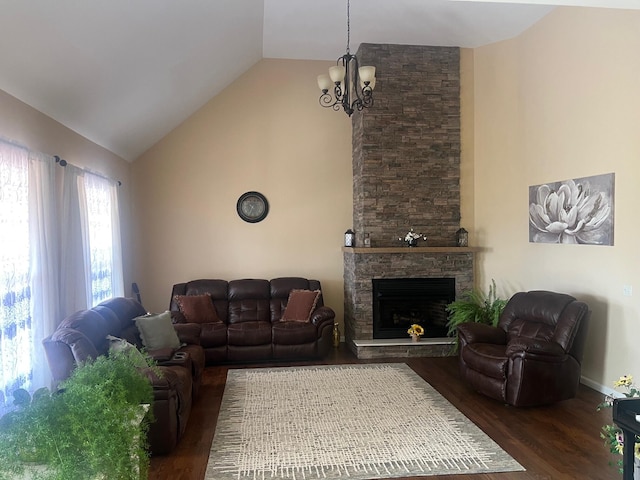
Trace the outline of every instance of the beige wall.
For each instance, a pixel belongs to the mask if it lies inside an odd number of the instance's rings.
[[[640,177],[640,55],[640,12],[602,9],[558,8],[516,39],[476,49],[473,53],[474,96],[473,111],[464,111],[473,116],[474,136],[474,178],[475,240],[484,250],[479,260],[478,285],[486,287],[493,277],[503,292],[532,289],[547,289],[567,292],[588,302],[593,311],[583,372],[586,382],[611,387],[612,382],[623,374],[640,374],[640,349],[636,346],[640,335],[640,250],[638,244],[640,229],[635,210],[640,198],[637,184]],[[615,246],[533,244],[528,242],[528,187],[536,184],[615,172]],[[633,285],[633,297],[623,296],[623,285]]]
[[[326,303],[336,311],[336,318],[342,323],[343,309],[343,264],[341,248],[345,231],[352,223],[351,123],[346,114],[321,108],[318,104],[317,74],[325,72],[331,62],[262,60],[229,87],[133,163],[135,235],[135,268],[145,307],[156,312],[168,308],[172,284],[199,278],[272,278],[280,276],[303,276],[321,280]],[[236,212],[236,201],[241,194],[252,189],[264,193],[270,204],[269,216],[261,223],[251,224],[241,221]]]
[[[475,136],[474,121],[474,49],[460,49],[460,75],[461,141],[460,178],[460,226],[466,229],[469,233],[469,245],[476,245],[475,230],[474,195],[474,151],[473,144]]]
[[[123,159],[69,129],[58,122],[36,110],[8,94],[0,89],[0,137],[14,141],[36,151],[51,155],[57,155],[74,165],[85,168],[122,182],[120,193],[124,267],[125,291],[129,295],[132,272],[129,247],[130,243],[130,164]]]

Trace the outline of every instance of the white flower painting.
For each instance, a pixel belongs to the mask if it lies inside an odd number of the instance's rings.
[[[529,187],[529,241],[533,243],[557,243],[566,244],[613,245],[614,233],[614,189],[615,173],[606,174],[539,185]]]

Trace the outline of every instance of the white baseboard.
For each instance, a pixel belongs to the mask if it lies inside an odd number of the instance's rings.
[[[602,385],[582,375],[580,382],[588,387],[593,389],[603,394],[603,395],[607,395],[615,397],[620,397],[624,395],[617,391],[612,388]]]

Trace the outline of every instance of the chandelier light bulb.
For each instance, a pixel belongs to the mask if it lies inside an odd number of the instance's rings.
[[[334,83],[340,83],[344,80],[345,74],[345,67],[337,65],[338,66],[333,66],[329,68],[329,75],[331,79]]]
[[[363,66],[359,68],[359,74],[360,78],[363,83],[369,82],[370,83],[374,80],[375,76],[375,70],[376,70],[374,66]]]
[[[334,85],[330,78],[328,74],[320,74],[322,75],[318,75],[317,80],[319,88],[324,92],[330,90],[333,86]]]

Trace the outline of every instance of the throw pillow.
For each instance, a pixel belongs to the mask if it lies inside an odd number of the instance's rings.
[[[311,315],[315,308],[321,293],[319,289],[314,291],[294,289],[290,293],[286,307],[281,319],[283,321],[309,322]]]
[[[175,349],[180,348],[181,344],[171,321],[171,316],[169,310],[159,314],[148,314],[134,319],[139,331],[144,346],[150,351],[165,348],[171,348]]]
[[[199,323],[221,323],[210,295],[208,293],[203,295],[175,295],[174,299],[178,305],[180,311],[188,322]]]
[[[109,354],[116,353],[122,353],[128,356],[137,368],[143,368],[148,366],[147,362],[143,354],[135,346],[124,339],[110,335],[106,335],[109,342]]]

